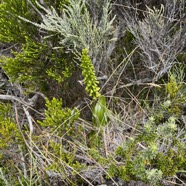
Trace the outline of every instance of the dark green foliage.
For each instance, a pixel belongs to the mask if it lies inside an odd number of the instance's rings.
[[[51,79],[55,80],[60,83],[66,79],[66,78],[70,77],[73,71],[73,65],[69,60],[67,63],[67,58],[64,57],[66,56],[61,48],[61,50],[54,50],[50,48],[47,44],[42,44],[38,42],[36,42],[26,37],[26,44],[23,44],[23,47],[21,52],[13,52],[13,53],[15,57],[14,58],[10,57],[6,57],[2,58],[1,62],[4,69],[7,74],[11,77],[11,81],[15,82],[24,83],[26,87],[30,89],[31,90],[37,89],[42,87],[45,82],[45,84],[49,83],[50,78]]]
[[[48,85],[53,81],[62,82],[69,77],[70,77],[73,72],[74,68],[74,64],[72,62],[72,57],[69,55],[67,56],[62,49],[52,49],[58,39],[57,37],[50,39],[52,40],[43,40],[44,34],[35,27],[18,18],[18,15],[28,19],[34,19],[36,22],[40,20],[40,15],[37,15],[35,11],[31,5],[26,0],[22,1],[8,1],[4,0],[0,6],[1,11],[0,20],[0,41],[5,42],[16,43],[18,47],[14,49],[16,51],[12,51],[13,57],[3,57],[1,61],[3,68],[7,74],[10,78],[12,82],[23,83],[28,89],[28,91],[32,91],[37,89],[45,90]],[[57,10],[57,6],[59,8],[68,2],[55,1],[53,5]],[[36,1],[31,1],[33,6],[37,9]],[[52,3],[48,1],[45,3],[49,5]]]
[[[1,24],[0,31],[0,41],[2,42],[9,43],[7,42],[14,43],[24,43],[25,41],[25,36],[30,38],[37,39],[35,38],[40,39],[41,36],[36,27],[33,27],[32,25],[25,22],[18,18],[18,16],[21,16],[27,19],[32,19],[36,22],[40,22],[41,16],[37,14],[35,10],[33,8],[29,3],[29,1],[25,0],[2,0],[2,2],[0,5],[0,13],[1,11],[0,18],[0,26]],[[60,12],[62,7],[66,4],[68,4],[68,0],[61,1],[57,0],[53,1],[48,0],[44,2],[50,7],[51,5],[55,8]],[[34,0],[30,0],[30,1],[37,9],[37,6]]]
[[[117,148],[117,154],[122,157],[125,163],[127,171],[126,170],[126,175],[138,180],[139,179],[145,182],[147,182],[153,185],[157,185],[163,177],[167,177],[172,176],[180,169],[184,169],[186,152],[184,146],[183,140],[184,138],[184,134],[178,137],[180,130],[176,124],[176,120],[174,117],[170,117],[166,123],[160,124],[157,125],[154,119],[154,117],[150,117],[148,122],[145,124],[143,133],[139,134],[134,138],[128,139],[122,146]]]
[[[7,183],[15,185],[19,185],[18,184],[16,177],[18,173],[17,171],[18,169],[14,163],[13,159],[14,155],[13,151],[15,151],[19,152],[18,147],[18,145],[24,145],[22,137],[18,129],[18,127],[13,116],[13,111],[11,107],[11,104],[5,103],[0,103],[0,184],[3,185],[7,185]]]
[[[47,98],[46,102],[46,106],[47,108],[45,111],[45,119],[41,122],[39,122],[41,126],[48,127],[50,127],[52,131],[57,133],[61,136],[65,135],[66,134],[70,136],[75,134],[75,127],[74,123],[79,117],[79,113],[78,109],[75,108],[72,110],[68,108],[62,108],[62,99],[58,100],[55,98],[53,98],[50,102]]]
[[[12,117],[12,111],[11,106],[10,104],[0,103],[0,136],[1,136],[0,143],[0,149],[2,150],[0,154],[0,159],[4,153],[3,154],[3,149],[9,148],[9,146],[13,143],[15,139],[17,140],[20,136],[20,135],[17,128],[16,123],[15,123],[13,118]]]
[[[0,175],[0,185],[100,185],[110,180],[117,186],[116,180],[127,182],[132,180],[141,181],[152,186],[168,184],[177,177],[180,183],[184,177],[186,164],[186,149],[185,145],[186,131],[185,125],[186,121],[185,111],[186,105],[185,68],[185,55],[182,41],[183,23],[175,21],[182,17],[182,6],[186,6],[179,1],[174,0],[175,4],[168,1],[151,9],[146,7],[146,11],[139,14],[126,2],[126,6],[119,1],[112,3],[112,1],[52,0],[41,1],[29,0],[0,0],[0,98],[7,101],[0,103]],[[148,2],[149,8],[154,5]],[[16,95],[14,89],[18,90]]]
[[[37,15],[32,11],[30,11],[30,7],[31,8],[28,3],[27,0],[3,0],[1,4],[0,5],[0,13],[1,11],[0,18],[0,41],[7,43],[9,42],[12,43],[24,43],[25,41],[25,36],[32,38],[36,36],[36,31],[37,29],[32,27],[32,26],[22,21],[17,17],[19,16],[23,16],[27,18],[34,18],[36,21],[39,20],[38,15]]]

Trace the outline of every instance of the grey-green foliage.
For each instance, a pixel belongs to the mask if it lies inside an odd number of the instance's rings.
[[[159,185],[162,181],[168,177],[173,176],[185,167],[185,127],[181,128],[177,123],[177,118],[172,116],[168,118],[167,122],[158,124],[156,120],[157,115],[149,117],[147,122],[144,126],[142,133],[135,136],[127,139],[122,146],[117,149],[116,153],[122,157],[125,163],[127,176],[125,179],[129,177],[133,179],[141,180],[155,186]]]
[[[129,30],[134,36],[137,44],[142,52],[141,51],[141,56],[143,64],[149,71],[153,72],[154,76],[154,80],[156,81],[169,71],[176,62],[176,57],[183,49],[186,37],[185,38],[185,33],[183,23],[178,20],[182,20],[184,15],[184,4],[183,0],[172,0],[170,1],[166,1],[164,6],[162,4],[160,8],[154,7],[153,8],[147,7],[147,9],[144,13],[144,18],[141,20],[135,19],[128,13],[126,13],[124,18],[126,21]]]
[[[89,53],[91,58],[93,58],[93,62],[94,66],[96,61],[97,69],[98,72],[101,61],[101,57],[107,54],[107,50],[110,43],[115,42],[116,39],[114,33],[115,31],[113,26],[114,16],[111,20],[110,11],[110,0],[107,0],[102,9],[102,15],[99,22],[99,25],[94,22],[88,10],[88,6],[84,0],[69,0],[70,5],[64,6],[64,10],[61,17],[59,16],[55,9],[52,6],[51,9],[47,9],[42,6],[38,3],[37,3],[39,7],[43,9],[46,14],[45,15],[41,15],[43,20],[41,24],[36,23],[31,20],[28,20],[22,17],[19,17],[22,19],[33,24],[38,27],[45,30],[52,32],[61,36],[61,40],[58,47],[64,46],[66,47],[76,54],[80,55],[81,50],[85,48],[89,49]]]

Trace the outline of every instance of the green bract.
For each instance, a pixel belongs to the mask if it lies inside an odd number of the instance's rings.
[[[93,119],[95,126],[100,127],[106,125],[107,120],[107,116],[108,110],[106,103],[106,98],[104,96],[100,96],[98,99],[98,100],[93,109]]]

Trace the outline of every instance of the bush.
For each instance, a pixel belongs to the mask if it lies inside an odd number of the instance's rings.
[[[1,0],[0,7],[0,97],[1,101],[0,106],[0,185],[100,185],[104,184],[125,185],[139,184],[160,185],[184,184],[185,180],[186,155],[185,140],[186,135],[185,106],[186,97],[185,80],[185,65],[184,60],[186,39],[185,34],[184,19],[185,1],[164,1],[160,2],[150,1],[139,4],[129,0],[123,1],[118,0],[114,2],[109,0],[103,1],[63,0],[45,1],[25,0],[21,1]]]

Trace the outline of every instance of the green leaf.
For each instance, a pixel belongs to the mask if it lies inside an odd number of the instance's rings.
[[[99,127],[102,126],[106,125],[107,121],[107,116],[108,110],[106,102],[106,98],[104,96],[100,96],[98,99],[98,100],[94,108],[93,109],[93,120],[95,125]]]

